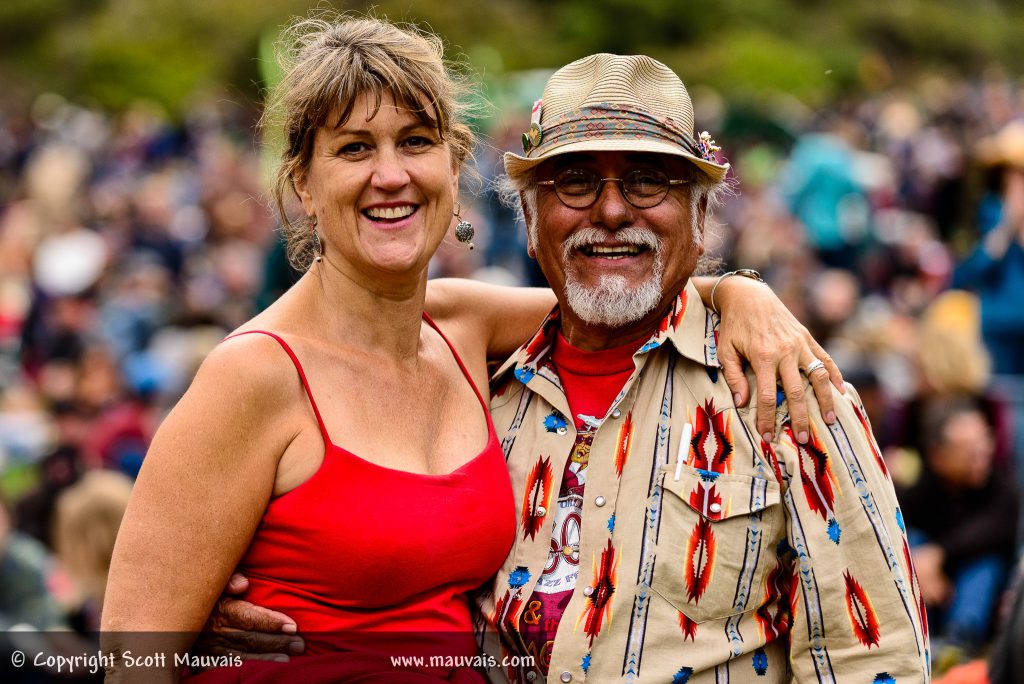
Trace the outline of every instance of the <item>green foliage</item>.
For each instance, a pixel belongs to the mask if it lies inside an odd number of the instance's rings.
[[[942,69],[974,74],[996,62],[1011,70],[1024,69],[1024,54],[1019,49],[1024,10],[1018,2],[995,0],[970,3],[959,0],[855,0],[839,4],[822,0],[503,0],[381,0],[375,3],[356,0],[337,7],[419,24],[444,36],[455,56],[462,55],[498,100],[521,98],[522,79],[506,82],[510,71],[553,68],[592,52],[647,53],[670,64],[689,82],[711,85],[729,98],[749,100],[760,93],[785,92],[812,106],[849,92],[884,86],[888,79],[907,82],[921,72]],[[310,11],[306,0],[6,0],[0,4],[0,75],[8,85],[6,98],[51,90],[73,97],[90,97],[116,109],[141,96],[161,103],[172,112],[185,109],[197,94],[233,92],[245,100],[258,101],[262,82],[259,41],[293,15]]]

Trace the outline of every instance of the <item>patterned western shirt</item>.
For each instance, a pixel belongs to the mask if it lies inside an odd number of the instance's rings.
[[[777,439],[769,445],[757,435],[754,410],[735,406],[716,359],[716,316],[705,309],[692,285],[687,286],[651,338],[634,354],[635,370],[597,429],[591,445],[579,542],[579,578],[558,627],[548,665],[551,682],[731,683],[828,682],[867,684],[910,684],[929,680],[927,629],[900,512],[890,480],[855,390],[834,394],[837,422],[825,424],[811,395],[811,438],[806,446],[796,443],[784,403],[776,411]],[[491,410],[503,444],[515,493],[518,527],[514,547],[496,578],[494,591],[481,600],[483,647],[498,662],[509,656],[534,655],[521,637],[521,625],[536,584],[548,561],[555,499],[577,435],[549,351],[559,323],[557,308],[537,333],[493,377]],[[543,681],[537,669],[512,667],[507,660],[489,673],[497,681]]]

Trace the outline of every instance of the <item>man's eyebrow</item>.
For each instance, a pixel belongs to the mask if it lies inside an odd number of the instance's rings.
[[[569,167],[580,165],[585,165],[591,163],[596,163],[597,159],[595,155],[584,152],[576,152],[557,156],[551,161],[554,168],[560,170]],[[658,166],[664,166],[668,163],[664,155],[656,153],[642,152],[637,152],[633,153],[626,153],[625,158],[626,162],[630,164],[642,164]]]
[[[664,166],[668,163],[664,155],[653,153],[630,153],[626,155],[627,162],[634,163],[651,164]]]
[[[593,155],[581,152],[576,153],[571,153],[563,155],[559,155],[552,160],[552,166],[558,170],[589,163],[593,163],[597,160]]]

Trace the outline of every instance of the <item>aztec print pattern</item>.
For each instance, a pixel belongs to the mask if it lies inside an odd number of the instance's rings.
[[[614,402],[622,416],[609,417],[593,432],[579,537],[580,571],[550,652],[550,680],[568,672],[573,681],[780,684],[784,682],[906,684],[928,680],[927,638],[920,610],[920,593],[907,558],[901,516],[855,389],[833,393],[837,424],[826,425],[811,402],[811,438],[806,445],[796,443],[784,404],[776,414],[777,438],[764,442],[757,432],[755,410],[733,406],[730,390],[716,367],[714,317],[690,285],[634,357],[638,369]],[[547,326],[495,375],[495,387],[517,382],[492,404],[496,430],[515,433],[506,453],[522,530],[481,607],[488,626],[481,640],[490,655],[522,654],[521,625],[523,596],[531,596],[549,555],[550,515],[530,537],[522,521],[536,524],[537,509],[526,506],[540,501],[545,458],[551,470],[550,491],[558,491],[574,445],[572,430],[563,436],[548,419],[567,405],[559,387],[544,376],[552,327]],[[488,673],[525,684],[527,670]]]
[[[540,457],[527,477],[522,507],[521,520],[524,539],[527,535],[534,540],[546,516],[551,503],[553,471],[549,457]]]
[[[641,541],[640,553],[642,560],[638,569],[636,596],[632,605],[621,674],[626,682],[634,682],[639,675],[643,645],[645,639],[648,610],[653,599],[650,584],[653,575],[658,531],[660,527],[662,505],[662,488],[657,485],[660,468],[669,464],[669,456],[671,409],[673,402],[673,373],[667,373],[664,385],[655,442],[656,448],[649,476],[647,493],[648,501]],[[673,366],[676,360],[672,358],[669,362]]]
[[[698,406],[692,422],[693,428],[688,464],[700,470],[722,474],[732,472],[733,445],[730,426],[727,422],[727,412],[716,412],[714,400],[708,400],[702,406]]]
[[[692,531],[686,547],[686,560],[685,579],[688,599],[696,604],[707,588],[714,570],[716,543],[711,521],[701,517]]]
[[[791,534],[793,548],[798,560],[796,574],[801,594],[797,597],[794,593],[794,603],[790,608],[795,620],[801,616],[806,624],[808,648],[817,681],[822,684],[832,683],[836,681],[831,662],[831,658],[826,648],[825,616],[814,568],[798,510],[794,502],[793,488],[786,492],[785,502],[793,520]],[[803,607],[802,615],[798,611],[796,603],[798,599],[802,599]]]
[[[871,447],[871,452],[875,459],[875,463],[879,470],[884,474],[886,478],[892,480],[887,468],[877,445],[873,439],[868,421],[866,417],[866,412],[861,404],[857,403],[852,403],[852,408],[865,435]]]
[[[697,633],[697,623],[686,616],[683,612],[679,611],[678,614],[679,624],[683,635],[684,641],[694,641]]]
[[[846,601],[847,609],[853,631],[859,642],[869,648],[879,645],[880,629],[877,615],[866,592],[860,584],[846,571],[844,577],[846,584]]]
[[[799,464],[804,494],[811,511],[818,514],[826,524],[828,538],[838,546],[841,538],[841,528],[834,515],[835,499],[838,492],[837,481],[830,462],[829,455],[812,424],[808,444],[800,444],[796,441],[791,424],[787,422],[784,427],[785,434],[799,455]]]
[[[517,407],[514,419],[503,436],[501,441],[501,445],[506,461],[507,461],[519,430],[525,417],[527,410],[532,399],[535,395],[530,392],[522,391]]]
[[[589,646],[593,645],[594,638],[599,634],[604,623],[610,621],[610,610],[611,600],[615,592],[618,581],[617,573],[618,559],[610,539],[606,548],[601,551],[600,563],[595,562],[593,572],[595,580],[593,593],[587,599],[587,607],[577,623],[584,621],[584,632],[589,638]]]
[[[546,122],[537,154],[544,154],[545,150],[557,148],[570,143],[591,138],[608,139],[610,131],[615,137],[625,139],[660,140],[687,148],[696,156],[702,156],[696,142],[678,122],[666,117],[659,117],[652,114],[624,109],[609,103],[600,104],[574,109]]]
[[[629,456],[633,433],[633,429],[632,412],[628,413],[619,430],[616,450],[615,455],[615,468],[617,477],[621,477],[622,471],[627,461]]]
[[[875,534],[874,538],[886,561],[890,571],[894,578],[904,610],[918,632],[918,647],[919,655],[928,661],[927,641],[923,639],[926,622],[918,608],[913,602],[912,587],[916,579],[913,574],[901,567],[888,530],[873,492],[868,486],[860,460],[853,449],[850,437],[838,422],[830,430],[856,489],[863,512],[870,522]],[[891,515],[895,522],[898,508]]]

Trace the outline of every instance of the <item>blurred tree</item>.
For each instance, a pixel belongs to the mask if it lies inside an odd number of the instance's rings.
[[[1024,54],[1018,49],[1024,24],[1024,4],[1015,0],[985,0],[968,4],[957,0],[859,0],[839,4],[816,0],[693,0],[683,3],[672,0],[419,0],[350,1],[318,4],[417,23],[445,36],[455,54],[463,54],[494,93],[509,89],[503,82],[509,72],[552,68],[591,52],[649,53],[671,65],[687,80],[714,86],[732,101],[770,90],[791,93],[810,106],[844,93],[876,87],[878,78],[906,79],[935,68],[974,73],[995,62],[1011,70],[1024,70]],[[308,12],[309,0],[4,0],[0,6],[0,77],[7,86],[0,97],[26,99],[47,89],[72,97],[90,97],[109,107],[122,107],[138,96],[156,100],[175,113],[187,108],[198,92],[257,104],[262,88],[259,41],[294,14]]]

